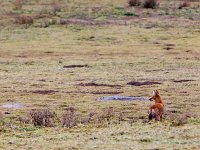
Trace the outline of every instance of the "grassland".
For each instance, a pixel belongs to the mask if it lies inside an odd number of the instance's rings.
[[[162,1],[158,9],[144,9],[140,7],[128,7],[126,0],[118,1],[107,0],[97,1],[87,0],[83,2],[77,1],[52,1],[42,0],[25,2],[17,8],[13,0],[7,1],[0,0],[0,18],[0,74],[0,103],[1,107],[0,134],[0,149],[200,149],[200,102],[199,98],[200,84],[200,15],[199,1],[192,2],[190,7],[178,9],[179,1]],[[150,97],[154,89],[159,89],[166,104],[166,113],[162,122],[147,122],[147,111],[152,102],[148,101],[97,101],[101,96],[116,95]],[[31,109],[49,109],[56,112],[57,116],[54,127],[43,127],[35,126],[31,123],[21,125],[17,117],[28,116]],[[76,111],[77,124],[72,128],[64,128],[60,122],[63,112],[69,107],[74,107]],[[80,121],[93,111],[98,116],[91,123],[85,124]],[[33,18],[33,23],[21,24],[15,20],[24,15]],[[159,82],[160,84],[138,86],[128,85],[130,81],[139,82]],[[112,117],[101,122],[95,122],[112,107]],[[3,108],[3,104],[22,104],[22,108]]]

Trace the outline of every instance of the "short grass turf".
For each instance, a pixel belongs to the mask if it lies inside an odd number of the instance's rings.
[[[33,25],[29,26],[8,24],[7,27],[3,21],[0,32],[0,93],[1,105],[6,104],[22,104],[24,107],[17,109],[0,108],[2,113],[0,144],[0,149],[114,149],[199,149],[200,131],[200,122],[199,118],[200,114],[199,88],[200,82],[199,72],[200,60],[200,35],[199,20],[186,18],[194,13],[186,9],[178,11],[181,14],[176,19],[168,18],[166,20],[161,17],[154,17],[138,18],[121,23],[100,25],[84,25],[80,24],[60,25],[52,25],[46,28],[40,28]],[[44,127],[35,127],[31,124],[27,125],[20,125],[16,119],[18,116],[25,115],[32,109],[40,108],[48,108],[55,111],[60,119],[64,110],[71,106],[76,108],[79,116],[84,117],[90,112],[102,113],[106,108],[113,107],[116,114],[123,113],[125,119],[119,124],[114,121],[100,126],[93,124],[86,125],[80,124],[71,129],[63,128],[59,122],[55,127],[50,128]],[[163,122],[146,122],[148,109],[152,102],[148,101],[98,101],[97,99],[103,96],[112,95],[116,95],[150,97],[155,89],[159,90],[166,104],[166,112]],[[152,85],[134,86],[126,84],[132,81],[141,82],[153,81],[161,83]],[[177,118],[188,114],[190,116],[184,124],[179,120],[174,122],[173,117]],[[103,86],[81,86],[87,83],[105,84]],[[10,3],[2,3],[7,9],[11,7]],[[120,2],[112,5],[123,5]],[[187,11],[184,19],[184,10]]]

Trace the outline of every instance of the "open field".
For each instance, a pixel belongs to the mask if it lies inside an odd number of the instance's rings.
[[[45,0],[25,1],[19,5],[13,0],[8,1],[0,0],[0,89],[0,149],[125,149],[156,149],[200,149],[200,100],[199,96],[200,86],[200,2],[194,0],[189,7],[178,9],[181,1],[162,1],[158,9],[145,9],[141,7],[128,7],[127,0],[104,0],[100,1],[92,0],[85,0],[81,2],[77,0],[59,0],[55,1]],[[155,89],[159,90],[166,104],[166,113],[162,122],[147,122],[148,118],[147,112],[153,101],[98,101],[100,97],[115,95],[129,96],[150,97]],[[20,124],[19,117],[30,117],[30,112],[34,109],[47,109],[55,112],[56,116],[53,121],[53,127],[35,126],[30,122]],[[75,124],[68,128],[62,126],[63,113],[71,108],[76,112],[70,116],[75,118]],[[25,22],[21,21],[22,16],[30,17],[32,21]],[[95,114],[91,121],[86,121],[89,114]],[[18,108],[10,108],[6,106],[13,106]],[[146,85],[138,85],[146,82]]]

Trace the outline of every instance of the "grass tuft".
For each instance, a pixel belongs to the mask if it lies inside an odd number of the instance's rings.
[[[67,107],[66,113],[65,111],[62,117],[62,125],[67,128],[71,128],[77,125],[76,110],[74,107],[69,107],[68,109]]]
[[[189,1],[187,0],[185,0],[181,2],[179,6],[179,9],[181,9],[185,7],[190,7],[191,5]]]
[[[13,3],[13,10],[21,10],[23,6],[24,0],[15,0]]]
[[[140,6],[141,4],[141,0],[129,0],[128,3],[129,6],[131,7],[136,6]]]
[[[24,24],[29,25],[33,24],[34,20],[33,21],[33,17],[29,16],[21,15],[16,15],[15,18],[15,23],[18,24]]]
[[[32,122],[34,125],[35,126],[41,126],[50,127],[54,126],[53,121],[53,120],[56,116],[55,112],[52,111],[48,109],[34,109],[36,110],[32,110],[30,113],[30,117],[31,115]]]

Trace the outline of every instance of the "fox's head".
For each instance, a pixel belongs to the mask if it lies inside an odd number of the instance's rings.
[[[153,96],[148,100],[153,101],[154,99],[156,103],[162,102],[161,101],[161,99],[160,94],[158,90],[154,90],[153,92]]]

